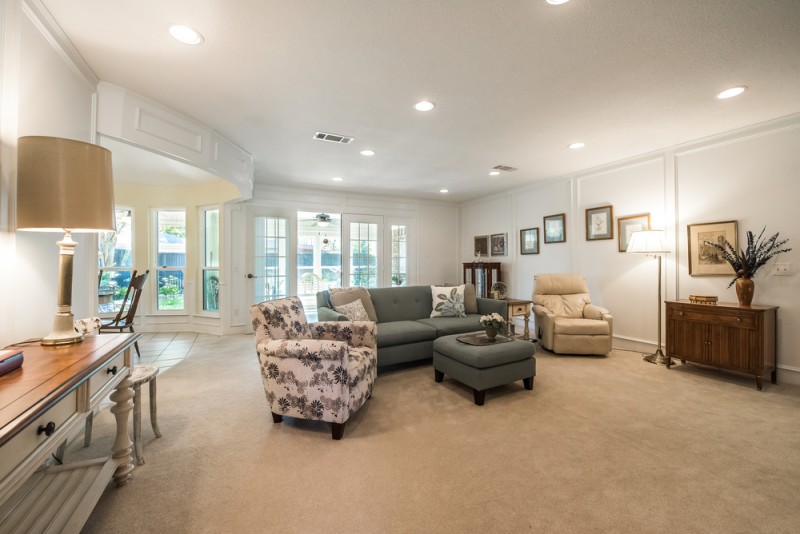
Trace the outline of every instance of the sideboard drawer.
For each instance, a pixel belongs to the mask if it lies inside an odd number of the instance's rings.
[[[89,382],[89,392],[90,402],[94,402],[96,395],[109,383],[117,376],[127,373],[128,369],[125,365],[125,353],[121,352],[100,369],[91,376]]]
[[[695,310],[678,307],[670,307],[668,310],[668,319],[674,319],[694,321],[704,323],[712,320],[717,324],[727,326],[733,326],[745,328],[756,328],[756,319],[754,314],[744,313],[719,313],[715,310],[711,311],[707,310]],[[707,307],[713,308],[712,305]]]
[[[77,417],[77,391],[74,390],[49,409],[45,413],[30,424],[3,446],[0,461],[0,479],[5,477],[18,465],[35,450],[50,440],[63,439],[63,426],[68,423],[72,417]],[[51,435],[47,436],[44,430],[49,426],[52,430]]]

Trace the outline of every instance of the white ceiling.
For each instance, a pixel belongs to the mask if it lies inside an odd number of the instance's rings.
[[[539,0],[145,0],[42,0],[99,79],[124,87],[207,124],[255,156],[256,183],[339,188],[353,191],[461,201],[522,184],[563,175],[763,121],[800,112],[800,0],[574,0],[556,7]],[[191,25],[205,36],[205,44],[193,47],[175,42],[166,31],[175,22]],[[337,145],[311,139],[317,130],[356,137],[351,145]],[[721,90],[740,83],[750,87],[744,95],[724,102],[713,98]],[[414,111],[413,104],[424,97],[438,104],[429,114]],[[489,178],[488,171],[498,163],[520,169]],[[576,152],[565,147],[578,139],[588,146]],[[371,159],[358,154],[367,146],[377,152]],[[339,185],[331,181],[333,175],[345,178]]]

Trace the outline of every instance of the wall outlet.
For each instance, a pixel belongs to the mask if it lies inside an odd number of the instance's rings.
[[[774,266],[774,270],[773,271],[774,275],[781,276],[786,276],[790,274],[791,262],[776,262]]]

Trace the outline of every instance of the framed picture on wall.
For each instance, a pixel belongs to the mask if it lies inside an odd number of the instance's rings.
[[[505,256],[507,253],[507,232],[502,234],[495,234],[491,235],[491,256]]]
[[[650,213],[642,214],[623,217],[618,218],[618,250],[622,253],[626,252],[630,240],[631,234],[637,231],[646,230],[650,230]]]
[[[489,256],[489,235],[484,235],[482,236],[474,236],[474,255],[479,258],[485,256]]]
[[[613,207],[609,204],[608,206],[586,209],[586,237],[587,241],[596,240],[604,240],[613,239],[614,230],[613,221]]]
[[[544,244],[555,243],[561,243],[566,242],[565,213],[557,214],[543,217],[544,225]]]
[[[539,254],[539,228],[520,229],[520,253],[524,255],[527,254]]]
[[[687,226],[688,238],[689,274],[693,276],[714,275],[725,275],[730,276],[734,274],[733,269],[716,248],[705,242],[714,242],[724,245],[725,241],[729,242],[733,247],[737,248],[737,221],[730,221],[711,223],[693,224]]]

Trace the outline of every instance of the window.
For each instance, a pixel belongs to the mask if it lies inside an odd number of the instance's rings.
[[[288,221],[286,217],[256,216],[254,222],[254,302],[260,302],[288,296],[287,243],[287,227]]]
[[[186,262],[186,230],[185,209],[165,209],[156,211],[157,229],[156,241],[157,245],[156,250],[157,307],[158,311],[185,311],[184,285]]]
[[[349,238],[350,242],[350,286],[378,287],[378,235],[379,225],[374,223],[360,222],[351,222]]]
[[[391,287],[406,286],[408,282],[407,263],[407,227],[404,225],[391,225]]]
[[[202,220],[201,225],[204,237],[203,248],[202,285],[202,310],[215,312],[219,311],[220,248],[219,243],[219,208],[205,209],[201,211]]]
[[[116,313],[119,309],[131,278],[133,261],[132,232],[133,214],[131,209],[118,207],[115,211],[115,218],[116,232],[105,232],[98,235],[98,313],[103,314]]]

